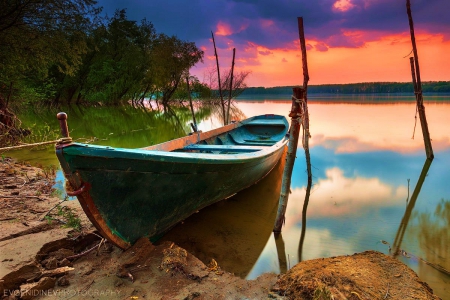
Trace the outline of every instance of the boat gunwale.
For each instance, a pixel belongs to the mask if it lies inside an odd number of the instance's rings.
[[[87,144],[74,142],[61,146],[67,149],[71,147],[76,147],[81,152],[76,154],[91,157],[114,158],[159,161],[164,162],[167,158],[169,162],[182,163],[200,163],[208,164],[227,163],[244,163],[250,160],[259,159],[266,156],[270,156],[274,152],[286,145],[288,141],[286,134],[277,142],[271,146],[267,146],[258,151],[233,153],[228,154],[216,153],[181,152],[153,149],[162,146],[171,146],[172,143],[178,145],[171,150],[178,150],[190,145],[196,144],[201,141],[246,125],[257,117],[253,117],[244,121],[227,125],[220,128],[187,136],[166,142],[147,147],[135,149]],[[198,138],[203,137],[195,143],[184,143],[194,135]],[[288,123],[285,118],[281,118],[286,127],[288,133]],[[236,147],[242,146],[241,145],[232,145]],[[70,153],[65,152],[69,155],[76,155]],[[244,148],[248,145],[242,145]]]

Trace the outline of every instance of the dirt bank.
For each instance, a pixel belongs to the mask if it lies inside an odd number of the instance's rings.
[[[179,299],[377,299],[438,299],[426,283],[422,282],[412,270],[402,263],[386,255],[372,251],[346,256],[300,262],[285,275],[265,274],[252,281],[242,279],[220,268],[220,261],[203,262],[176,245],[167,241],[157,246],[150,244],[147,239],[142,239],[125,252],[111,245],[100,237],[84,215],[77,201],[66,201],[56,206],[61,200],[52,188],[54,181],[54,172],[15,162],[10,159],[3,159],[0,164],[0,298],[7,299]]]

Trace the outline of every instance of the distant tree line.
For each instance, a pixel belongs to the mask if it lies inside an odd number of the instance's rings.
[[[346,94],[362,94],[385,93],[414,93],[413,87],[412,83],[390,82],[370,82],[366,83],[340,84],[312,85],[308,86],[308,93]],[[263,94],[284,95],[292,95],[292,86],[283,86],[281,87],[272,87],[268,88],[262,87],[248,87],[240,96]],[[422,82],[422,89],[424,93],[450,93],[450,81],[441,81],[437,82]]]

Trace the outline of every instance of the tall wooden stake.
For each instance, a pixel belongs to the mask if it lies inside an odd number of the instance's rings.
[[[414,26],[412,17],[410,0],[407,0],[406,3],[407,12],[409,21],[411,40],[413,48],[414,58],[414,66],[411,66],[413,78],[413,85],[415,77],[415,93],[417,105],[417,108],[419,115],[424,140],[426,155],[428,159],[433,160],[434,156],[431,143],[425,112],[425,108],[423,104],[423,99],[421,81],[419,63],[417,50],[414,31]],[[415,71],[413,70],[415,65]]]
[[[300,107],[299,103],[296,99],[302,99],[304,95],[304,91],[303,88],[297,87],[293,89],[292,106],[290,114],[291,120],[291,126],[289,132],[289,137],[288,150],[286,158],[286,162],[285,167],[283,172],[282,183],[277,214],[277,217],[274,226],[273,232],[277,233],[281,232],[282,225],[284,224],[285,219],[285,215],[290,191],[291,177],[295,160],[299,136],[300,128]]]
[[[302,213],[303,218],[306,220],[306,211],[308,203],[312,181],[309,150],[309,119],[307,105],[307,85],[309,80],[309,76],[307,64],[306,50],[303,23],[303,17],[298,17],[298,26],[300,43],[302,54],[302,63],[304,80],[302,88],[293,88],[292,108],[289,115],[291,118],[291,124],[288,150],[285,167],[282,180],[282,184],[277,215],[273,231],[276,232],[280,232],[285,219],[285,213],[287,206],[290,189],[291,177],[297,149],[298,139],[300,128],[300,122],[303,124],[303,141],[302,141],[306,157],[308,173],[308,186]],[[300,120],[301,116],[304,119]]]
[[[280,274],[284,274],[288,271],[288,266],[286,258],[285,246],[283,238],[281,233],[274,233],[274,236],[276,247],[278,259],[280,271]]]
[[[298,24],[300,44],[302,53],[302,64],[304,81],[303,84],[304,94],[304,98],[302,110],[303,116],[303,145],[305,153],[307,165],[308,183],[309,187],[312,183],[312,176],[310,159],[309,146],[310,131],[309,130],[309,115],[307,101],[307,91],[309,79],[309,75],[307,63],[307,56],[305,40],[304,34],[303,19],[302,17],[298,17]],[[307,195],[308,199],[305,199],[306,205],[309,198],[309,192]]]
[[[197,132],[198,130],[196,121],[195,116],[195,115],[192,102],[191,94],[189,82],[189,75],[187,75],[186,78],[187,87],[189,100],[191,112],[192,113],[193,125],[191,122],[191,126],[194,132]]]
[[[307,185],[303,207],[302,212],[302,227],[298,250],[298,257],[299,261],[302,261],[302,253],[306,232],[306,218],[312,184],[312,176],[309,146],[310,131],[309,130],[309,115],[307,101],[307,88],[309,79],[309,75],[307,63],[307,59],[306,46],[304,34],[303,20],[300,16],[298,19],[299,36],[302,53],[302,57],[303,75],[304,79],[303,86],[305,93],[302,109],[303,115],[302,123],[303,127],[303,138],[302,142],[305,154],[306,163],[307,169]]]
[[[214,48],[214,53],[215,53],[217,69],[218,77],[218,81],[219,91],[221,102],[222,110],[224,125],[226,125],[226,120],[225,109],[222,92],[221,86],[221,82],[219,65],[218,56],[215,41],[213,32],[211,31]]]
[[[233,55],[231,71],[230,83],[229,94],[227,116],[226,123],[229,124],[230,122],[230,110],[232,94],[233,84],[233,77],[235,61],[235,48],[233,48]]]

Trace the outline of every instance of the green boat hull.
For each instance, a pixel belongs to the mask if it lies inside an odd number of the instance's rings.
[[[218,131],[214,134],[202,133],[196,137],[205,150],[191,150],[193,144],[188,141],[193,137],[188,137],[161,144],[173,148],[168,151],[155,150],[158,145],[143,149],[127,149],[72,143],[57,146],[56,152],[65,173],[88,217],[104,236],[121,248],[126,248],[142,237],[148,237],[151,241],[155,241],[170,228],[202,208],[230,196],[262,179],[276,164],[280,159],[286,146],[287,121],[276,116],[268,116],[268,120],[275,124],[274,119],[281,120],[273,130],[271,126],[264,127],[264,118],[253,119],[253,125],[249,127],[243,122]],[[227,135],[235,141],[228,146],[221,144],[217,150],[214,142],[226,140]],[[238,140],[247,141],[245,145],[235,144]],[[260,150],[255,150],[259,145],[264,143]],[[261,134],[264,130],[263,139]]]

